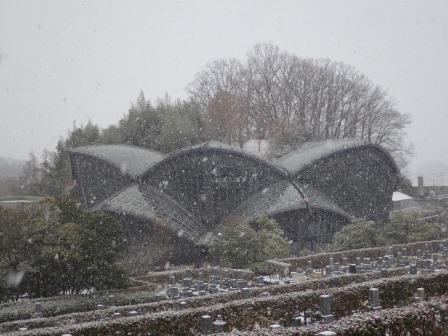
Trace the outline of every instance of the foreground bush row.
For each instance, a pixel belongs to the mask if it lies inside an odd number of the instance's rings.
[[[356,284],[338,288],[281,294],[268,297],[247,298],[225,303],[180,310],[169,310],[132,317],[123,317],[116,319],[82,323],[69,327],[53,327],[16,333],[10,335],[58,335],[68,332],[74,335],[82,335],[86,336],[119,334],[124,335],[136,335],[144,333],[161,334],[192,335],[198,328],[201,316],[208,314],[214,318],[219,314],[228,322],[227,328],[231,329],[235,328],[240,330],[251,329],[256,325],[265,326],[276,321],[286,326],[297,313],[308,309],[317,310],[320,294],[331,294],[334,314],[337,318],[351,314],[354,309],[365,309],[369,288],[374,287],[379,288],[381,293],[381,303],[384,308],[388,308],[400,303],[410,303],[416,290],[419,286],[425,288],[429,296],[438,296],[448,293],[448,271],[443,271],[438,273],[421,276],[401,276]]]
[[[179,309],[179,301],[186,301],[189,308],[218,304],[234,301],[242,298],[241,292],[237,291],[228,293],[212,295],[212,296],[193,298],[185,298],[177,300],[137,304],[132,304],[120,307],[110,307],[99,310],[86,312],[72,313],[71,314],[38,319],[32,319],[25,321],[11,321],[20,318],[31,318],[31,312],[29,311],[25,314],[18,315],[16,310],[15,315],[1,316],[4,321],[8,320],[13,322],[4,323],[0,325],[0,332],[12,331],[25,326],[29,328],[38,328],[61,325],[65,325],[69,323],[81,323],[94,320],[107,319],[111,317],[113,313],[119,312],[123,315],[132,310],[136,310],[142,314],[154,313],[159,311]],[[256,297],[262,295],[274,295],[311,290],[315,290],[328,288],[345,286],[352,283],[359,283],[374,279],[381,278],[381,272],[372,272],[367,274],[350,274],[338,277],[317,279],[294,284],[280,286],[276,285],[256,288],[252,288],[246,293],[246,297]],[[388,273],[389,277],[407,274],[407,270],[403,268],[390,269]],[[120,302],[106,297],[102,302],[100,298],[96,302],[101,302],[107,306],[116,305]],[[91,299],[90,302],[89,310],[93,310],[97,307]],[[52,316],[55,310],[45,312],[45,316]],[[149,301],[156,300],[152,295],[145,298]],[[67,311],[61,310],[60,314],[67,313]]]
[[[234,336],[270,336],[274,335],[279,336],[316,336],[320,331],[329,330],[335,332],[337,336],[361,336],[396,335],[429,336],[444,336],[448,335],[448,325],[447,321],[440,318],[440,312],[448,303],[448,297],[444,296],[423,304],[415,304],[400,308],[392,308],[374,312],[368,312],[360,315],[344,317],[330,324],[317,324],[296,328],[284,328],[273,332],[268,329],[262,329],[255,331],[235,331],[221,335]]]

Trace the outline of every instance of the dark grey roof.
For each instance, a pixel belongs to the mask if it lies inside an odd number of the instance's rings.
[[[288,181],[283,180],[251,196],[238,207],[232,214],[242,219],[243,222],[251,223],[263,215],[273,216],[281,213],[299,209],[303,209],[308,207],[322,209],[334,212],[346,218],[351,218],[348,214],[334,202],[321,193],[308,186],[296,186]]]
[[[242,158],[254,161],[264,166],[270,168],[274,172],[282,177],[287,177],[287,171],[282,167],[273,162],[266,160],[262,159],[254,154],[244,151],[238,147],[229,145],[214,141],[203,143],[179,149],[168,154],[165,159],[162,160],[156,164],[146,171],[143,177],[152,173],[156,169],[163,167],[164,164],[172,160],[178,159],[180,157],[186,155],[191,155],[198,152],[201,153],[211,152],[225,154],[229,154],[241,157]]]
[[[155,164],[163,159],[165,157],[161,153],[147,149],[124,145],[94,145],[90,146],[79,147],[71,149],[71,152],[91,156],[105,161],[117,167],[126,175],[128,175],[134,179],[138,178],[147,170]]]
[[[167,225],[169,230],[174,232],[190,241],[197,242],[200,236],[205,232],[205,228],[187,211],[173,199],[153,188],[145,186],[143,191],[139,190],[138,185],[132,185],[105,201],[98,207],[93,210],[102,210],[124,215],[129,215],[144,219],[159,225]]]
[[[308,203],[311,208],[320,209],[331,211],[337,213],[346,218],[351,219],[351,216],[344,210],[335,202],[331,199],[324,193],[317,189],[311,187],[311,186],[307,184],[305,185],[300,185],[301,190],[306,196]]]
[[[252,190],[246,194],[237,194],[235,200],[227,210],[232,211],[231,215],[239,216],[244,222],[252,222],[263,215],[273,216],[283,213],[308,208],[329,211],[350,220],[351,218],[338,204],[321,192],[306,185],[297,185],[297,174],[314,165],[316,161],[341,152],[351,150],[355,151],[367,149],[374,149],[398,171],[395,163],[388,153],[380,146],[355,140],[333,140],[307,144],[299,149],[283,156],[274,163],[260,158],[239,148],[216,142],[210,142],[181,149],[166,156],[150,150],[122,145],[103,145],[82,147],[73,149],[71,155],[72,161],[78,153],[82,161],[89,156],[110,165],[87,165],[86,174],[94,175],[97,166],[105,166],[98,174],[106,174],[109,167],[118,167],[125,176],[124,182],[101,199],[107,199],[90,210],[103,210],[138,217],[158,225],[166,225],[167,229],[199,244],[207,232],[206,221],[202,222],[188,208],[187,200],[175,201],[177,192],[169,195],[154,187],[163,181],[151,181],[150,178],[161,179],[161,172],[167,171],[175,176],[181,161],[198,160],[198,154],[226,158],[231,165],[246,172],[250,164],[252,170],[260,169],[265,173],[263,179],[264,184]],[[200,185],[192,173],[192,185]],[[91,183],[86,179],[80,179],[81,183]],[[117,172],[109,176],[121,175]],[[320,173],[317,169],[316,176]],[[118,190],[122,190],[111,196]],[[199,174],[199,178],[204,178]]]
[[[298,149],[284,155],[276,160],[277,164],[287,170],[290,174],[294,175],[314,162],[335,153],[350,150],[366,148],[373,148],[379,151],[387,157],[394,169],[398,172],[398,169],[394,161],[386,150],[379,145],[367,143],[363,141],[352,139],[335,139],[319,142],[312,142],[304,144]]]

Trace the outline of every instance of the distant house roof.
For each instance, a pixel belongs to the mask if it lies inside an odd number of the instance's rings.
[[[399,201],[407,200],[412,199],[412,197],[403,193],[397,191],[393,193],[392,197],[392,201],[396,202]]]
[[[438,212],[437,206],[431,200],[424,199],[410,198],[412,199],[407,199],[393,202],[393,207],[392,214],[398,213],[413,214],[419,213],[420,214],[432,214]]]
[[[152,166],[163,159],[165,156],[158,152],[143,148],[125,145],[94,145],[90,146],[84,146],[71,149],[71,152],[91,156],[105,161],[119,168],[123,173],[135,179],[139,177]]]

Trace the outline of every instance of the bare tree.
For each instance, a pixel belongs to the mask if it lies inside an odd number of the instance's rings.
[[[190,84],[189,90],[194,100],[199,103],[202,112],[205,128],[204,133],[206,138],[219,140],[230,143],[238,142],[241,146],[249,136],[248,113],[248,107],[245,89],[246,88],[243,65],[236,59],[218,60],[207,65],[205,70],[199,74],[194,82]]]
[[[356,138],[383,145],[394,153],[406,153],[407,149],[403,142],[404,128],[410,121],[408,116],[401,113],[397,110],[387,92],[374,85],[367,77],[357,71],[353,67],[326,59],[320,60],[299,58],[270,44],[258,44],[249,51],[245,63],[234,59],[214,61],[198,74],[195,80],[190,84],[189,89],[193,99],[200,103],[203,115],[208,125],[208,135],[230,143],[240,142],[248,138],[269,139],[286,141],[295,146],[306,140],[320,140],[338,138]]]

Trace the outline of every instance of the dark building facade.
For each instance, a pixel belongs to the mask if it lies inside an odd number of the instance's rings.
[[[76,190],[84,205],[92,211],[108,211],[124,219],[130,234],[142,243],[145,237],[163,234],[171,236],[179,246],[195,248],[204,244],[218,230],[226,217],[232,216],[251,224],[264,215],[276,218],[296,251],[304,247],[311,249],[328,242],[335,232],[354,218],[378,220],[387,218],[392,206],[392,194],[398,185],[399,171],[393,159],[382,147],[353,140],[338,140],[308,144],[276,160],[264,160],[242,150],[219,143],[211,142],[182,149],[166,155],[145,149],[121,145],[103,145],[75,148],[70,152],[73,176],[76,182]]]

